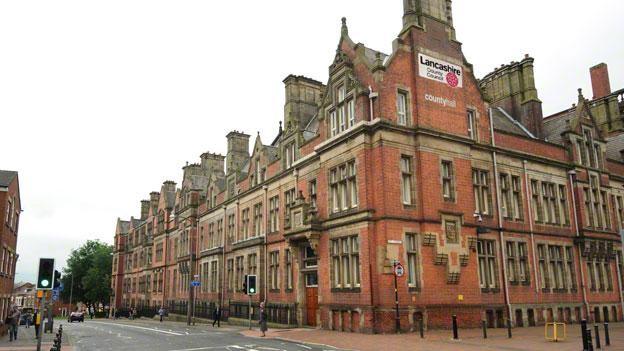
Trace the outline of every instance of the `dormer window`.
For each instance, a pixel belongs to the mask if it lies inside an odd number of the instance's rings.
[[[601,147],[599,143],[594,142],[592,130],[588,129],[583,129],[583,139],[577,141],[577,151],[580,157],[580,162],[582,165],[597,168],[603,168],[602,153]]]
[[[292,167],[292,165],[296,160],[296,151],[295,142],[293,141],[285,146],[285,150],[286,168],[288,168]]]
[[[355,103],[353,94],[347,96],[346,86],[342,83],[336,90],[335,107],[329,112],[330,134],[330,138],[352,127],[356,123],[355,112]]]

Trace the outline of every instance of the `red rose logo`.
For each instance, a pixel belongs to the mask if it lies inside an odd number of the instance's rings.
[[[446,76],[446,80],[450,87],[457,87],[459,83],[459,80],[456,74],[452,72],[448,72]]]

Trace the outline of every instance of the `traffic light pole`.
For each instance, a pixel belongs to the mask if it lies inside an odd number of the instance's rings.
[[[251,302],[251,295],[248,295],[248,314],[249,330],[253,329],[252,328],[251,320],[252,320]]]
[[[40,306],[39,307],[39,312],[37,318],[39,318],[40,322],[38,327],[36,326],[38,329],[37,346],[37,351],[41,351],[41,345],[43,330],[43,320],[42,316],[45,308],[47,291],[44,291]]]

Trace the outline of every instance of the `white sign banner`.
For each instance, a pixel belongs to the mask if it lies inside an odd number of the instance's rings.
[[[418,57],[419,71],[420,76],[429,79],[434,80],[454,88],[461,88],[463,85],[463,72],[462,67],[438,59],[419,53]]]

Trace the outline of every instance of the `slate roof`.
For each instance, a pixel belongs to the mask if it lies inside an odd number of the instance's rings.
[[[492,109],[492,113],[494,128],[508,133],[514,134],[525,137],[535,138],[535,136],[529,131],[518,121],[517,121],[503,109],[499,107]]]
[[[7,187],[10,185],[13,180],[18,174],[16,171],[12,171],[0,170],[0,186]]]
[[[549,142],[561,145],[563,144],[562,134],[570,129],[569,122],[575,118],[575,109],[570,109],[544,119],[543,124],[543,130],[545,139]]]
[[[607,139],[607,147],[606,154],[607,158],[613,160],[622,161],[622,155],[619,151],[624,150],[624,134],[620,134]]]

